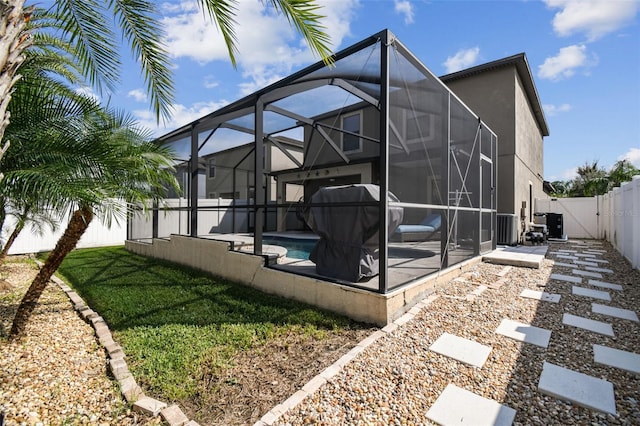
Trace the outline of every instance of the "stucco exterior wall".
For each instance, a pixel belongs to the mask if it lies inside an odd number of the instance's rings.
[[[232,198],[233,184],[233,167],[239,163],[253,148],[253,143],[232,149],[205,156],[206,170],[205,176],[206,188],[206,196],[200,198]],[[246,199],[254,194],[249,193],[248,189],[254,187],[254,156],[251,154],[238,165],[235,175],[235,189],[238,199]],[[264,146],[264,165],[267,172],[294,168],[298,166],[278,148],[271,143],[266,142]],[[276,201],[276,183],[274,177],[269,177],[266,201]],[[284,148],[302,163],[303,159],[302,147],[298,147],[282,143]],[[209,177],[209,163],[210,159],[214,159],[216,169],[214,178]]]
[[[522,202],[526,203],[525,212],[525,223],[531,222],[533,218],[535,199],[538,198],[542,199],[547,197],[543,190],[543,138],[534,116],[531,106],[524,91],[520,79],[516,78],[515,94],[516,116],[516,152],[514,160],[515,170],[515,211],[523,206]]]
[[[522,82],[515,66],[508,66],[489,70],[457,80],[445,82],[449,88],[487,124],[498,135],[498,157],[497,180],[498,184],[497,207],[499,213],[521,214],[522,201],[526,203],[525,214],[525,227],[520,223],[518,233],[522,232],[529,221],[529,214],[533,213],[531,202],[537,198],[546,198],[543,188],[543,134],[537,122],[530,102],[523,87]]]
[[[312,130],[309,126],[305,126],[305,141],[310,140],[307,154],[305,160],[304,167],[343,163],[343,160],[318,132],[314,130],[309,139],[310,134]],[[351,115],[358,111],[362,111],[361,122],[361,126],[362,134],[374,138],[379,139],[379,112],[373,107],[368,104],[361,104],[359,109],[354,109],[350,108],[338,116],[332,115],[319,119],[319,122],[338,128],[341,126],[341,117]],[[379,157],[379,144],[374,142],[362,139],[362,151],[358,152],[351,152],[346,154],[349,159],[352,160],[375,158]],[[342,135],[340,132],[324,128],[327,133],[335,144],[340,148]]]
[[[517,77],[515,67],[509,67],[478,74],[463,79],[444,82],[448,87],[498,135],[498,156],[497,179],[498,184],[497,209],[499,213],[516,213],[514,190],[516,182],[515,167],[514,167],[516,148],[516,111],[515,88]]]

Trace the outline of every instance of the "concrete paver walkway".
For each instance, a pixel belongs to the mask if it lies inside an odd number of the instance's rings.
[[[525,424],[538,422],[544,424],[603,424],[624,414],[622,423],[640,420],[640,411],[629,397],[617,399],[616,392],[629,392],[627,387],[613,388],[629,372],[637,374],[640,354],[623,349],[632,335],[628,327],[637,327],[637,314],[619,303],[626,288],[616,281],[618,265],[613,265],[607,282],[590,279],[585,267],[600,267],[577,263],[610,263],[603,256],[609,252],[591,244],[571,244],[556,252],[572,253],[577,262],[554,265],[552,261],[546,261],[552,273],[547,274],[546,293],[534,289],[545,284],[533,279],[526,286],[511,290],[522,281],[509,279],[514,273],[522,279],[519,268],[495,273],[495,281],[504,280],[496,287],[490,279],[480,281],[486,290],[472,298],[456,293],[439,300],[448,306],[446,313],[439,309],[440,302],[432,303],[412,319],[398,319],[400,326],[386,327],[388,334],[361,354],[370,354],[334,383],[278,424],[303,425],[307,421],[325,423],[333,421],[354,424],[380,423],[392,424],[394,418],[410,419],[407,423],[424,422],[425,418],[440,424],[511,424],[515,421]],[[489,390],[506,375],[501,369],[507,363],[509,350],[523,358],[523,369],[513,368],[508,387],[501,393]],[[375,401],[371,407],[385,407],[385,399],[376,399],[380,393],[398,397],[392,411],[381,409],[385,416],[374,414],[358,402],[369,394]],[[478,289],[479,282],[456,280],[458,288],[467,287],[467,296]],[[509,311],[509,304],[518,305],[520,315],[494,315],[504,307]],[[438,394],[431,398],[435,377],[448,383],[436,387]],[[511,295],[499,306],[495,296],[502,293]],[[379,371],[393,371],[391,379],[381,378]],[[472,315],[478,323],[460,328]],[[565,283],[587,285],[614,291],[610,292]],[[484,299],[491,299],[493,310],[484,308]],[[525,306],[533,307],[532,316],[523,315]],[[538,395],[528,393],[532,383],[538,388]],[[471,361],[473,351],[480,352],[479,360]],[[566,402],[559,404],[558,399],[584,408],[578,411]],[[585,360],[593,360],[592,366],[585,370]],[[415,357],[422,360],[420,365],[408,361]],[[537,375],[533,383],[528,379],[531,373]],[[593,303],[594,297],[609,304]],[[363,387],[370,389],[368,394],[359,393]],[[426,400],[431,402],[425,407],[419,403]],[[447,356],[428,355],[429,351]],[[359,381],[360,376],[370,377],[365,381]],[[603,269],[592,273],[610,273]],[[618,404],[624,405],[624,410],[618,411]],[[363,409],[367,416],[357,414]],[[623,327],[621,321],[631,325]]]

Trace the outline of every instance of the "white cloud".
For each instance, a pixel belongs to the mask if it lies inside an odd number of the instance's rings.
[[[404,23],[408,25],[414,22],[414,13],[413,6],[411,2],[407,0],[394,0],[395,6],[395,12],[399,14],[404,15]]]
[[[263,66],[255,66],[242,73],[243,77],[248,79],[247,81],[239,84],[240,94],[242,96],[248,95],[285,77],[286,75],[279,74],[277,67]]]
[[[203,86],[208,89],[211,89],[216,87],[219,86],[219,82],[215,79],[215,76],[211,75],[206,75],[204,78]]]
[[[543,105],[543,109],[546,115],[549,116],[553,116],[557,115],[561,113],[567,112],[571,110],[571,105],[566,103],[561,105],[545,104]]]
[[[577,174],[578,167],[572,167],[574,168],[565,169],[561,174],[561,180],[571,180],[577,177],[578,173]]]
[[[618,160],[621,160],[625,159],[630,161],[635,167],[640,168],[640,148],[630,148],[630,150],[626,153],[618,158]]]
[[[237,45],[239,52],[236,57],[237,62],[245,77],[251,79],[241,88],[244,92],[248,86],[257,87],[264,81],[273,81],[281,76],[290,74],[293,67],[313,62],[319,59],[313,56],[306,43],[295,31],[283,16],[275,14],[272,8],[266,6],[267,2],[252,0],[241,0],[238,4],[235,29],[238,41]],[[162,20],[167,32],[166,42],[169,51],[173,57],[187,57],[201,64],[205,64],[216,60],[229,61],[228,52],[223,39],[216,26],[200,11],[192,7],[193,2],[183,2],[173,8],[168,7],[164,10],[172,11]],[[354,11],[359,4],[358,0],[317,0],[318,5],[324,6],[318,12],[325,16],[321,21],[331,38],[331,45],[336,49],[350,32],[350,23],[354,16]]]
[[[640,3],[636,0],[544,0],[548,7],[554,9],[560,9],[554,17],[553,22],[554,31],[560,36],[566,36],[578,33],[584,33],[592,41],[632,23],[639,8]]]
[[[460,50],[453,56],[448,57],[443,64],[449,74],[469,67],[473,65],[478,61],[479,57],[480,50],[478,46],[468,49]]]
[[[573,45],[561,48],[556,56],[547,58],[543,64],[538,67],[538,77],[555,81],[570,77],[574,75],[577,69],[583,68],[585,71],[597,63],[597,59],[595,55],[587,56],[587,46],[582,44],[580,45]]]
[[[137,119],[141,126],[148,128],[152,131],[155,136],[160,136],[172,130],[189,123],[201,117],[219,109],[230,102],[223,100],[222,101],[198,102],[190,106],[185,106],[181,104],[175,104],[170,107],[171,113],[171,118],[169,122],[158,125],[156,122],[154,113],[148,110],[134,110],[133,113]]]
[[[161,13],[172,13],[187,12],[198,11],[198,4],[194,1],[182,1],[177,3],[173,2],[163,2],[160,7]]]
[[[140,102],[146,102],[147,100],[147,95],[140,89],[135,89],[128,92],[127,97],[132,97],[135,101]]]
[[[83,86],[75,89],[75,92],[79,94],[84,95],[88,97],[93,99],[98,102],[101,102],[101,98],[91,87],[87,86]]]
[[[307,62],[313,58],[307,47],[282,15],[277,15],[261,1],[245,0],[238,3],[235,32],[237,36],[239,53],[237,59],[241,66],[284,63],[291,64]],[[184,6],[178,13],[173,13],[162,19],[167,31],[167,43],[169,52],[175,57],[188,57],[203,64],[216,60],[228,60],[228,52],[223,39],[215,24],[210,22],[208,15]],[[339,46],[343,37],[349,33],[349,25],[353,15],[353,10],[359,3],[354,0],[348,0],[337,2],[329,0],[317,1],[323,7],[319,13],[327,16],[321,21],[331,38],[332,46]]]

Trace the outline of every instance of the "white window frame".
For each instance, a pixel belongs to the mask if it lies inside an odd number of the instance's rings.
[[[409,110],[404,109],[403,118],[403,136],[407,144],[411,144],[430,141],[434,140],[435,130],[435,115],[427,113],[420,112],[416,112]],[[408,133],[408,126],[409,120],[417,117],[421,117],[424,116],[429,117],[429,122],[427,132],[420,137],[410,139]]]
[[[362,110],[361,110],[354,113],[348,114],[341,116],[341,128],[345,130],[344,124],[344,120],[355,116],[359,116],[359,125],[358,134],[362,136],[363,130],[363,114]],[[357,153],[363,151],[363,141],[362,137],[358,137],[358,149],[346,150],[344,148],[344,140],[345,136],[351,136],[341,132],[340,145],[341,150],[345,153]]]
[[[208,164],[207,177],[210,179],[212,179],[216,177],[216,169],[215,158],[211,158],[208,160]],[[213,170],[213,176],[211,172],[211,171]]]

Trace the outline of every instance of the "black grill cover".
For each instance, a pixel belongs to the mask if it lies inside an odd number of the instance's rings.
[[[313,206],[307,211],[306,220],[310,227],[320,238],[310,254],[310,258],[316,265],[316,271],[322,275],[347,281],[356,282],[364,278],[369,278],[378,274],[379,222],[379,206],[345,206],[344,203],[367,202],[379,202],[380,188],[372,183],[320,188],[311,198],[311,203],[335,203],[335,206]],[[402,221],[404,210],[400,207],[390,207],[389,212],[388,234],[392,233]],[[394,195],[389,192],[389,201],[399,201]]]

